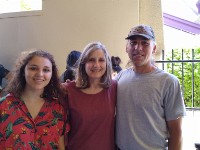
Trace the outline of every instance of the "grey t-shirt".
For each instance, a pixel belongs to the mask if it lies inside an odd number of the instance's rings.
[[[116,132],[116,138],[117,146],[122,150],[158,150],[165,149],[167,145],[168,131],[166,121],[173,120],[185,115],[185,108],[178,79],[175,76],[157,68],[157,69],[149,73],[145,74],[139,74],[135,72],[130,68],[120,72],[116,78],[118,81],[117,109]]]

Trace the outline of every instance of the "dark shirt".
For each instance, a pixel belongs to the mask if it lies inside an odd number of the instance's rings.
[[[71,81],[75,79],[75,74],[73,70],[69,69],[67,69],[64,73],[64,81],[66,81],[68,79]]]
[[[0,86],[2,86],[2,80],[9,72],[9,70],[5,69],[3,65],[0,64]]]

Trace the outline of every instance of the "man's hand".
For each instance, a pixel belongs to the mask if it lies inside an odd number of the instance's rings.
[[[67,91],[67,87],[68,85],[71,81],[68,79],[63,83],[61,83],[61,89],[66,92]]]

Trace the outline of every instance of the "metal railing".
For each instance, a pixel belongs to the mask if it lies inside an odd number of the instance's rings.
[[[195,69],[194,68],[194,63],[200,63],[200,60],[198,60],[194,59],[194,49],[191,49],[191,55],[192,53],[191,59],[187,60],[184,60],[184,50],[182,49],[181,55],[182,55],[180,60],[175,60],[174,57],[174,51],[172,48],[171,55],[171,59],[169,60],[164,60],[166,59],[165,57],[164,50],[162,50],[162,60],[158,61],[154,61],[162,65],[161,68],[166,71],[167,71],[168,67],[167,69],[167,64],[171,64],[171,71],[170,73],[174,74],[174,67],[176,63],[181,63],[181,78],[179,78],[181,83],[181,86],[183,95],[184,97],[184,72],[185,74],[184,69],[184,65],[187,63],[191,63],[192,69],[191,68],[192,72],[191,73],[192,75],[191,80],[192,80],[191,84],[192,82],[191,89],[192,89],[191,96],[191,100],[192,106],[190,107],[185,107],[188,109],[197,110],[195,109],[200,110],[200,107],[195,107],[194,91],[195,85],[194,87],[195,80],[199,80],[197,79],[195,79],[194,76]]]

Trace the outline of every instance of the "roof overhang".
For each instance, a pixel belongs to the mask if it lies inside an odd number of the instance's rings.
[[[165,25],[181,30],[185,32],[187,32],[191,34],[200,34],[200,24],[198,23],[193,22],[179,18],[177,17],[163,12],[163,16],[164,24]]]

